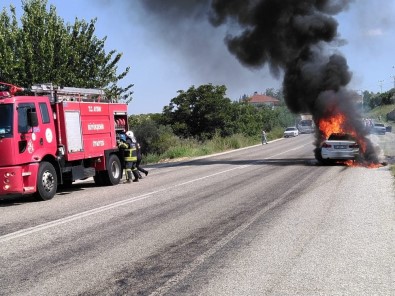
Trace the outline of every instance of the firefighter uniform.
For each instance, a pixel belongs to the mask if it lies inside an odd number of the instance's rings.
[[[123,153],[124,162],[125,164],[125,168],[126,182],[129,183],[132,181],[132,173],[134,177],[133,183],[134,182],[138,182],[139,178],[137,169],[136,165],[137,159],[137,153],[136,144],[129,138],[123,137],[125,135],[121,135],[121,139],[118,144],[118,146],[121,150]],[[126,142],[124,139],[126,138]]]

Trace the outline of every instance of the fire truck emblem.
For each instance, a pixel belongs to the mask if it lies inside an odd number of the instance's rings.
[[[45,134],[47,142],[50,143],[53,141],[53,136],[52,132],[50,128],[47,128]]]
[[[27,147],[27,150],[29,154],[32,154],[34,152],[34,148],[32,140],[29,140]]]

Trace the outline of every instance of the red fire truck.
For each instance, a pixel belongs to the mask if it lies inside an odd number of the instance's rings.
[[[5,83],[0,82],[0,145],[0,198],[18,195],[33,194],[39,200],[49,200],[55,195],[59,184],[71,185],[72,181],[93,177],[96,186],[117,185],[122,177],[122,169],[121,156],[117,147],[117,136],[120,131],[127,131],[127,104],[114,102],[106,99],[103,90],[66,87],[57,87],[51,84],[33,85],[29,90]]]

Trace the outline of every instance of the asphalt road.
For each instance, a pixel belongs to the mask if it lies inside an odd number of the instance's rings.
[[[0,201],[0,295],[286,295],[395,295],[395,265],[394,180],[387,166],[371,169],[360,167],[318,166],[313,155],[312,135],[295,137],[192,161],[147,167],[150,174],[138,183],[124,184],[112,187],[95,187],[91,180],[75,184],[72,189],[59,192],[52,201],[34,202],[29,198]]]

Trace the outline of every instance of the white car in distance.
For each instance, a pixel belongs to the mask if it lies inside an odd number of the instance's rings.
[[[295,137],[299,135],[299,130],[295,127],[287,127],[284,132],[284,137],[286,138],[291,137]]]
[[[384,124],[380,123],[375,123],[373,127],[373,131],[375,134],[384,135],[385,135],[386,131],[386,128]]]

